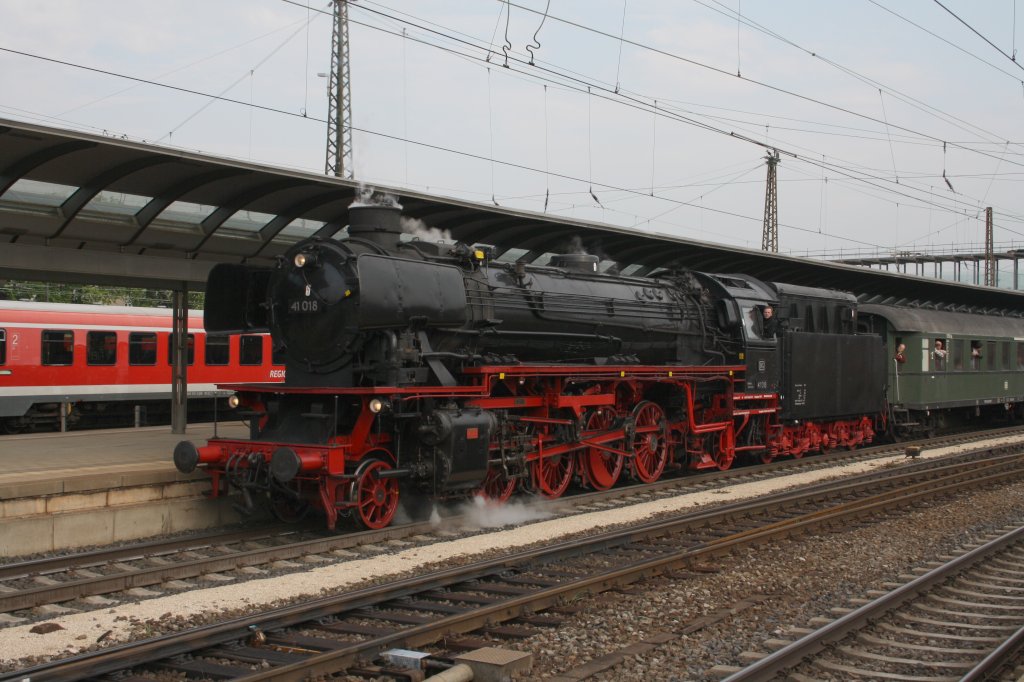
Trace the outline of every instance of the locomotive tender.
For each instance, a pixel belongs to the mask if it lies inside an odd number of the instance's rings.
[[[212,478],[214,497],[237,489],[250,507],[255,497],[265,497],[278,517],[291,518],[311,508],[322,511],[333,529],[340,515],[372,529],[389,525],[403,497],[456,498],[478,494],[504,501],[519,487],[554,499],[575,481],[592,489],[609,489],[623,476],[649,483],[670,469],[728,469],[739,454],[762,459],[870,442],[884,425],[887,360],[880,335],[857,333],[857,303],[849,293],[759,281],[749,276],[664,269],[642,278],[599,271],[596,256],[566,252],[541,265],[495,260],[488,246],[403,239],[400,207],[352,205],[346,239],[310,239],[294,245],[272,269],[226,264],[216,266],[208,279],[205,327],[209,333],[271,332],[276,349],[287,357],[284,384],[231,384],[239,414],[250,421],[249,440],[214,438],[202,447],[184,440],[174,449],[174,463],[184,473],[203,466]],[[766,331],[762,310],[771,304],[786,318],[776,335]]]

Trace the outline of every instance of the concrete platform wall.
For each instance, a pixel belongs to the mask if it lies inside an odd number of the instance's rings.
[[[105,545],[190,530],[203,529],[240,522],[243,517],[232,507],[231,498],[210,499],[204,494],[211,488],[207,481],[171,481],[142,484],[33,495],[30,490],[21,490],[21,495],[14,497],[0,493],[0,557],[11,557]],[[63,481],[75,489],[74,478]]]

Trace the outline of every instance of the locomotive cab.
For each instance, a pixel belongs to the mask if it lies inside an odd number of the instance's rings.
[[[703,281],[721,297],[719,301],[719,317],[724,327],[730,327],[737,336],[743,350],[737,359],[746,365],[746,389],[748,391],[777,391],[779,380],[778,337],[766,327],[764,312],[766,307],[779,308],[775,303],[777,296],[767,284],[748,276],[735,274],[721,275],[704,274]]]

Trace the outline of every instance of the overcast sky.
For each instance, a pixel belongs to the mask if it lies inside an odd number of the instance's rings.
[[[780,251],[796,253],[831,251],[931,251],[984,241],[984,206],[994,207],[997,243],[1024,246],[1024,59],[1010,60],[1024,36],[1024,3],[1013,0],[622,0],[550,0],[511,0],[359,0],[349,5],[356,178],[365,181],[709,241],[760,249],[764,208],[767,147],[778,148]],[[1,0],[0,16],[0,116],[117,136],[323,173],[326,141],[327,89],[331,41],[330,3],[301,0]]]

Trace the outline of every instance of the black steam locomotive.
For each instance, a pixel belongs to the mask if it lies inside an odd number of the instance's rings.
[[[880,336],[857,334],[857,301],[847,293],[757,281],[754,277],[665,269],[640,278],[600,271],[597,256],[575,253],[556,255],[545,266],[497,260],[489,246],[406,239],[399,207],[351,206],[347,238],[298,242],[271,270],[224,264],[213,269],[208,282],[205,326],[208,333],[271,332],[276,347],[287,355],[284,384],[236,385],[236,409],[250,422],[250,440],[214,439],[202,447],[182,441],[173,454],[178,469],[188,472],[202,465],[212,477],[215,496],[238,489],[248,502],[265,495],[277,515],[290,518],[311,508],[323,511],[332,529],[341,515],[373,529],[391,522],[403,495],[447,498],[477,494],[504,501],[518,488],[557,498],[574,482],[597,490],[613,486],[622,475],[649,483],[671,469],[727,468],[742,454],[764,459],[871,441],[884,420],[886,359]],[[765,323],[765,307],[778,310],[779,323]]]

